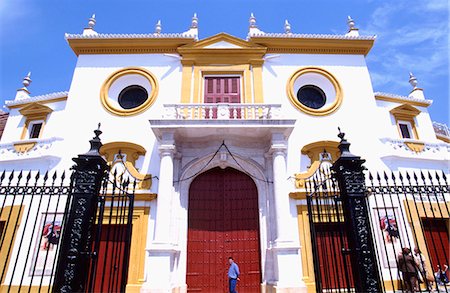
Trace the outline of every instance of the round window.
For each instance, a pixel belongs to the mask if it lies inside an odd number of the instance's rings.
[[[307,107],[314,109],[319,109],[323,107],[325,105],[326,101],[326,96],[323,90],[316,86],[312,85],[305,85],[300,88],[297,93],[297,100],[301,103]]]
[[[141,86],[137,85],[132,85],[123,89],[120,93],[118,97],[118,102],[121,107],[125,109],[132,109],[138,107],[144,103],[148,98],[148,93],[146,89]]]

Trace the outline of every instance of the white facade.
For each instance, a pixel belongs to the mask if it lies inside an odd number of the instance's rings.
[[[16,100],[6,102],[11,111],[0,145],[0,168],[8,171],[20,169],[44,170],[67,170],[73,165],[72,158],[87,151],[93,129],[101,122],[102,143],[125,142],[140,145],[147,151],[135,161],[135,168],[142,174],[150,174],[154,177],[151,188],[137,192],[157,194],[157,199],[135,203],[150,208],[146,246],[145,272],[140,286],[142,292],[186,292],[186,271],[189,187],[196,175],[215,167],[232,167],[261,180],[254,180],[258,191],[262,288],[268,292],[305,292],[296,208],[303,200],[289,197],[289,193],[296,192],[295,174],[307,172],[314,160],[301,153],[305,146],[318,142],[337,141],[338,126],[345,131],[353,152],[366,160],[365,166],[371,170],[409,170],[413,169],[444,170],[447,174],[450,160],[450,143],[436,137],[427,107],[432,102],[424,98],[422,89],[414,89],[407,97],[374,92],[365,58],[375,38],[359,36],[352,25],[349,34],[340,36],[320,35],[266,34],[251,26],[248,42],[223,34],[197,42],[197,29],[194,23],[189,34],[102,35],[88,28],[83,35],[65,36],[78,56],[69,92],[33,97],[27,93],[27,88],[19,90]],[[256,120],[242,114],[241,119],[229,119],[229,107],[223,104],[223,119],[204,119],[189,115],[191,110],[204,107],[204,76],[238,76],[241,83],[241,103],[256,104]],[[109,111],[100,97],[107,80],[116,73],[123,72],[106,91],[114,106],[119,108],[117,97],[123,88],[132,85],[141,85],[150,93],[156,89],[142,74],[127,72],[129,68],[139,68],[151,73],[157,84],[157,93],[151,105],[140,113],[118,114]],[[295,94],[302,85],[314,85],[324,90],[327,101],[316,113],[304,111],[289,99],[290,81],[302,68],[307,70],[292,81]],[[50,108],[39,138],[30,138],[22,133],[28,118],[19,111],[35,103]],[[393,109],[404,105],[409,106],[398,115],[411,118],[410,133],[418,136],[410,139],[401,137]],[[329,113],[320,113],[321,108],[331,107],[335,101],[338,106]],[[212,157],[224,141],[233,157],[223,147]],[[25,151],[19,151],[18,146],[28,145],[33,145]],[[235,62],[227,55],[249,60]],[[160,45],[152,40],[164,40],[167,44]],[[114,43],[105,49],[105,39]],[[185,47],[192,51],[176,50]],[[268,110],[272,115],[261,115]],[[339,85],[338,89],[329,76]]]

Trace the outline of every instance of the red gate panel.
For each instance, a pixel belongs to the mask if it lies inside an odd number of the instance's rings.
[[[450,246],[449,233],[447,229],[448,225],[447,219],[431,218],[422,218],[423,227],[428,251],[430,258],[431,263],[433,267],[433,272],[437,271],[437,265],[440,265],[442,269],[444,264],[449,264],[449,256]]]
[[[261,274],[259,231],[259,214],[257,189],[252,179],[243,173],[231,168],[222,169],[215,168],[200,175],[192,182],[189,193],[188,220],[187,271],[187,283],[189,292],[227,292],[228,288],[227,272],[229,267],[228,257],[233,256],[241,271],[241,280],[238,284],[238,291],[242,293],[260,292]]]

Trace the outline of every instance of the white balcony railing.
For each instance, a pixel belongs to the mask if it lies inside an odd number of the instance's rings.
[[[224,103],[219,103],[215,104],[165,104],[163,118],[168,119],[191,119],[195,120],[208,119],[213,119],[224,120],[228,119],[233,120],[245,120],[258,119],[262,120],[275,119],[280,119],[281,108],[281,104],[254,104]]]
[[[57,137],[50,137],[52,138],[36,139],[31,139],[12,142],[8,143],[4,143],[0,144],[0,161],[7,161],[21,159],[31,159],[47,157],[58,156],[55,152],[55,146],[64,139]]]

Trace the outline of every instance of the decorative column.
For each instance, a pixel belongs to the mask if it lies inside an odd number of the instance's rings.
[[[63,231],[54,282],[52,292],[85,292],[89,275],[89,269],[92,256],[91,249],[93,232],[97,211],[99,193],[103,178],[106,176],[109,169],[106,162],[99,153],[99,150],[102,145],[99,136],[102,132],[98,129],[94,131],[96,136],[90,141],[91,147],[90,151],[73,159],[76,164],[72,167],[74,172],[71,178],[71,184],[73,187],[71,194],[72,199]]]
[[[274,198],[277,234],[275,242],[285,242],[290,240],[289,231],[291,228],[286,222],[286,218],[290,213],[288,192],[286,188],[286,159],[287,143],[281,136],[281,140],[273,141],[271,148],[273,164],[273,180]],[[274,135],[275,139],[280,138]]]
[[[362,164],[366,161],[357,156],[351,154],[349,150],[350,143],[344,138],[345,134],[340,132],[338,136],[341,140],[339,147],[341,154],[340,158],[334,163],[332,169],[337,179],[340,191],[342,203],[351,261],[352,265],[352,270],[356,292],[382,292],[381,280],[379,275],[371,225],[369,218],[370,216],[367,204],[366,197],[365,177],[363,171],[365,168]]]
[[[276,238],[270,249],[273,255],[274,267],[273,265],[275,283],[271,285],[276,292],[283,292],[291,290],[297,292],[301,292],[306,288],[302,280],[300,249],[298,239],[293,239],[297,228],[291,215],[290,208],[290,201],[288,187],[286,167],[286,162],[287,142],[282,133],[272,133],[272,143],[270,151],[272,155],[273,169],[273,195],[275,210]]]
[[[173,132],[164,133],[159,149],[161,159],[160,164],[159,180],[157,202],[156,219],[155,224],[154,237],[152,242],[147,249],[148,257],[146,275],[147,273],[146,281],[143,285],[141,292],[157,292],[159,293],[172,292],[172,285],[171,280],[174,261],[179,251],[170,241],[171,213],[171,202],[173,191],[173,187],[174,155],[176,151]]]

